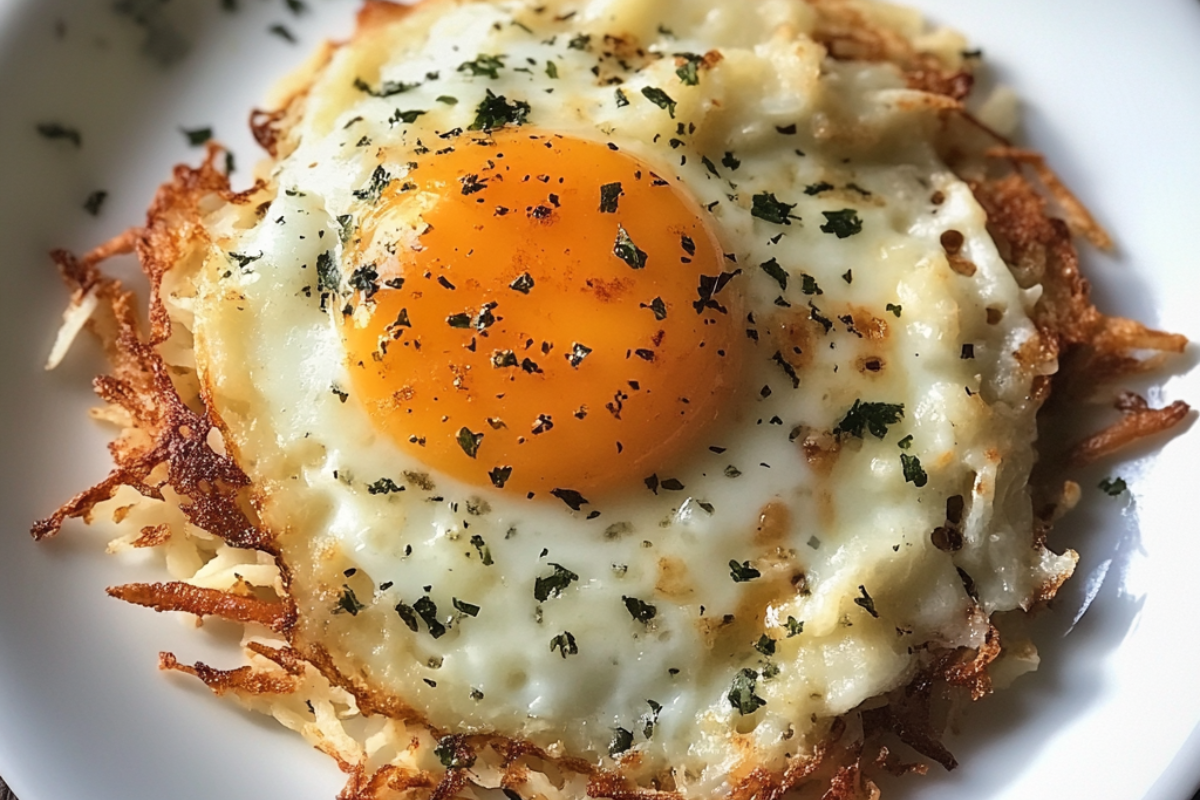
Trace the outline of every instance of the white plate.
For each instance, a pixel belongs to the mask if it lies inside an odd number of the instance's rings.
[[[0,770],[22,800],[252,797],[333,799],[343,781],[333,764],[272,722],[211,699],[199,683],[157,672],[158,650],[228,665],[219,648],[170,619],[106,599],[103,587],[153,574],[103,556],[103,542],[72,526],[57,540],[36,547],[26,536],[29,523],[106,472],[105,433],[84,421],[88,380],[99,364],[95,347],[78,347],[55,374],[41,371],[65,299],[45,253],[54,246],[83,249],[140,220],[153,190],[176,162],[198,158],[179,129],[210,126],[234,148],[244,169],[257,157],[244,120],[275,78],[304,58],[320,38],[348,32],[356,0],[307,0],[310,13],[294,17],[281,0],[240,0],[238,13],[221,12],[218,0],[166,3],[161,0],[0,0],[0,240],[4,267],[0,399],[4,472],[0,493]],[[1194,566],[1200,562],[1200,536],[1195,535],[1192,476],[1200,457],[1200,434],[1192,431],[1105,470],[1128,478],[1132,494],[1110,499],[1094,488],[1103,471],[1084,474],[1085,504],[1055,533],[1052,544],[1081,551],[1080,571],[1037,625],[1044,666],[1010,690],[973,707],[950,744],[962,767],[889,787],[891,800],[1010,799],[1037,797],[1186,800],[1200,783],[1200,700]],[[1120,247],[1115,257],[1086,253],[1100,306],[1200,339],[1199,201],[1200,5],[1196,0],[975,0],[913,0],[936,18],[964,30],[1026,102],[1028,137],[1115,234]],[[1200,401],[1200,370],[1171,377],[1152,399]],[[55,120],[83,131],[82,149],[40,138],[34,125]],[[102,188],[111,194],[97,219],[80,209],[88,194]],[[296,35],[296,46],[267,30],[278,22]],[[186,42],[188,52],[171,65],[162,62]]]

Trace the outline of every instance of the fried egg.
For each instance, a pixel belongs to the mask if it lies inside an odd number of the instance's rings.
[[[1039,290],[1020,288],[987,234],[984,210],[937,154],[941,99],[910,88],[892,64],[832,60],[810,36],[816,11],[801,0],[673,2],[638,0],[430,0],[410,10],[371,4],[354,39],[326,54],[283,127],[260,204],[212,202],[201,256],[169,277],[174,307],[186,309],[205,397],[231,453],[251,480],[259,519],[274,535],[298,615],[293,644],[370,712],[424,722],[437,732],[496,735],[639,779],[666,773],[685,796],[720,796],[758,767],[778,771],[817,752],[840,716],[912,680],[933,653],[989,643],[993,613],[1027,607],[1071,573],[1075,554],[1054,555],[1035,539],[1027,484],[1034,457],[1037,376],[1049,372],[1030,313]],[[888,7],[862,4],[863,13],[900,28],[913,20]],[[962,43],[944,33],[926,43],[953,55]]]

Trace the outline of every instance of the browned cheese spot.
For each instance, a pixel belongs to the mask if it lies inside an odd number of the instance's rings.
[[[875,316],[862,306],[849,305],[848,309],[853,322],[854,329],[860,333],[866,341],[877,342],[885,341],[888,337],[889,329],[886,320]]]
[[[887,361],[880,356],[874,355],[868,355],[857,358],[856,367],[859,372],[869,377],[880,375],[883,371]]]
[[[768,323],[768,339],[783,359],[798,373],[812,362],[818,336],[824,336],[824,328],[817,322],[809,318],[809,311],[807,307],[784,310]]]
[[[789,508],[782,501],[771,501],[760,512],[754,539],[758,545],[779,546],[786,540],[791,529],[791,514]]]
[[[658,560],[658,578],[655,585],[656,593],[666,598],[678,601],[682,600],[694,593],[694,587],[684,561],[673,557],[663,557]]]
[[[822,431],[805,426],[800,429],[799,444],[810,467],[821,476],[828,477],[832,470],[841,448],[840,440],[828,431]]]

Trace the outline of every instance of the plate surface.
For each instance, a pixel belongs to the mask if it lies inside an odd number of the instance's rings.
[[[105,586],[155,576],[149,565],[103,556],[104,542],[72,525],[55,541],[35,546],[26,533],[31,522],[107,472],[106,433],[86,421],[90,377],[101,367],[95,346],[78,346],[56,373],[42,370],[65,298],[46,254],[53,246],[84,250],[140,220],[154,190],[175,163],[199,159],[182,130],[209,127],[236,152],[243,182],[257,156],[245,119],[276,78],[304,59],[321,38],[347,34],[358,0],[306,0],[307,12],[296,14],[281,0],[240,0],[231,14],[216,0],[169,4],[157,0],[0,0],[0,232],[4,263],[0,399],[4,476],[0,493],[0,770],[22,800],[240,797],[333,799],[343,782],[333,763],[269,720],[216,701],[198,683],[156,670],[158,650],[230,667],[220,636],[195,635],[176,620],[106,599]],[[1082,555],[1078,574],[1035,626],[1043,667],[1004,693],[971,707],[949,745],[962,764],[958,770],[887,786],[889,800],[1013,800],[1036,797],[1186,800],[1200,783],[1200,698],[1194,666],[1200,659],[1192,606],[1200,540],[1191,528],[1194,465],[1200,461],[1200,433],[1192,431],[1080,477],[1085,501],[1052,536],[1052,546],[1076,548]],[[1002,80],[1024,99],[1026,142],[1047,153],[1053,165],[1117,238],[1115,254],[1084,253],[1100,307],[1200,339],[1200,256],[1193,240],[1200,227],[1200,149],[1194,143],[1200,124],[1200,2],[1183,0],[1135,4],[1120,0],[913,0],[934,18],[968,33]],[[1155,404],[1180,398],[1200,403],[1200,374],[1192,352],[1148,395]],[[39,137],[35,126],[55,122],[80,129],[83,147]],[[1094,487],[1109,474],[1127,478],[1131,492],[1111,499]],[[109,193],[97,217],[83,211],[85,198],[100,189]]]

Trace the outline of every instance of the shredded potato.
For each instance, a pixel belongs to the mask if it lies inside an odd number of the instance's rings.
[[[56,535],[66,519],[81,519],[112,531],[112,553],[136,548],[160,552],[174,581],[111,587],[109,595],[150,609],[226,619],[244,626],[242,664],[228,669],[182,662],[173,653],[161,653],[160,668],[196,677],[213,691],[278,720],[337,761],[348,780],[339,800],[471,797],[475,787],[511,789],[529,800],[583,796],[647,800],[677,798],[670,784],[638,786],[563,755],[494,736],[463,736],[423,727],[412,710],[341,683],[318,652],[303,654],[291,645],[296,615],[270,534],[259,526],[246,494],[248,479],[220,442],[186,346],[188,333],[161,300],[174,267],[204,235],[198,219],[213,197],[235,204],[257,203],[262,184],[236,195],[216,166],[221,150],[210,144],[207,161],[197,168],[179,167],[149,209],[147,222],[80,258],[62,251],[53,254],[73,298],[47,366],[59,363],[79,331],[86,326],[103,341],[112,371],[95,382],[103,407],[96,416],[120,428],[112,447],[115,468],[105,479],[70,500],[32,530],[37,540]],[[961,40],[930,37],[908,15],[885,16],[851,0],[810,0],[818,21],[814,35],[833,58],[890,62],[944,111],[947,155],[988,213],[992,232],[1021,287],[1043,286],[1034,314],[1043,345],[1065,366],[1059,376],[1046,376],[1040,390],[1072,396],[1158,367],[1166,354],[1182,352],[1186,339],[1101,313],[1091,303],[1074,241],[1079,236],[1098,247],[1109,248],[1112,240],[1037,153],[1016,148],[972,118],[962,105],[974,83],[972,62],[961,59]],[[778,796],[796,786],[828,800],[878,797],[871,775],[924,773],[924,764],[907,763],[892,751],[898,741],[949,770],[957,763],[941,740],[943,699],[955,693],[979,700],[993,689],[989,667],[1006,654],[993,627],[983,648],[941,652],[909,685],[844,716],[826,747],[778,775],[760,769],[742,779],[731,796],[737,800]],[[1088,465],[1177,425],[1190,413],[1184,402],[1153,410],[1141,398],[1125,395],[1119,401],[1120,420],[1077,444],[1064,458],[1072,466]],[[139,328],[134,295],[100,270],[107,258],[135,251],[151,283],[148,331]],[[276,153],[303,93],[296,90],[276,109],[255,114],[254,133],[267,152]],[[1055,499],[1038,512],[1039,539],[1079,492],[1059,474],[1050,477],[1040,493]],[[405,12],[385,2],[368,1],[359,22],[367,29]],[[1038,599],[1050,600],[1058,586],[1047,586]]]

